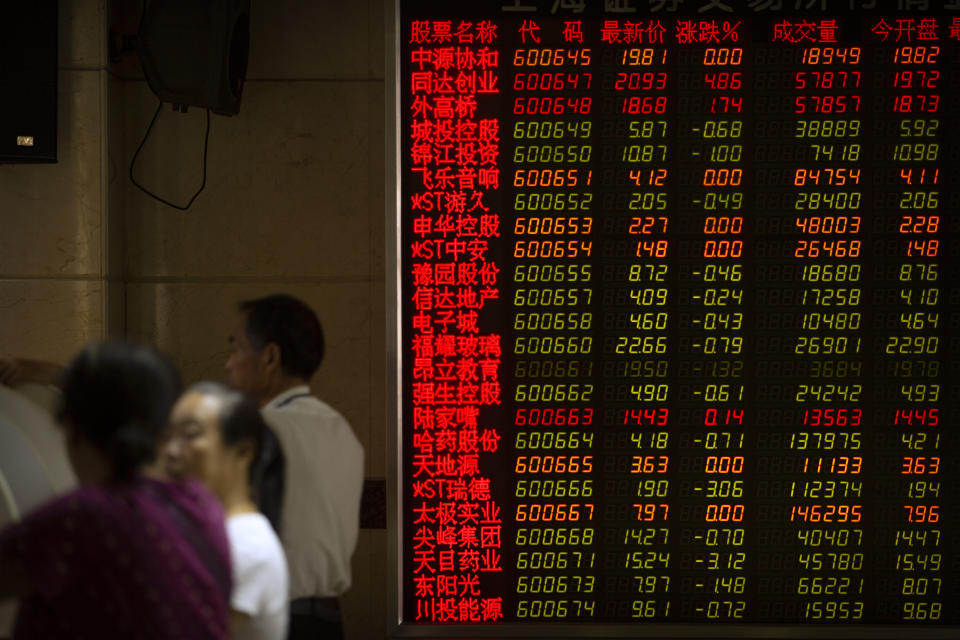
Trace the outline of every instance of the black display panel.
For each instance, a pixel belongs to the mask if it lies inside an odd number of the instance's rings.
[[[0,163],[52,163],[57,161],[58,67],[58,3],[47,0],[32,2],[0,1],[0,57],[4,62],[0,69],[0,94],[4,97],[0,103]]]
[[[558,635],[661,632],[704,636],[777,627],[779,636],[813,635],[828,627],[843,635],[955,633],[960,623],[957,438],[960,298],[957,268],[958,174],[957,86],[960,81],[960,2],[526,1],[508,2],[401,2],[397,19],[398,260],[399,264],[398,617],[412,629],[467,624],[507,635],[536,629]]]

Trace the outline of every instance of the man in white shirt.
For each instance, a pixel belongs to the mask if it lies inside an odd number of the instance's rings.
[[[324,343],[322,328],[314,312],[302,302],[288,295],[274,295],[239,303],[239,316],[230,336],[231,352],[226,364],[230,384],[257,402],[265,418],[278,437],[286,459],[285,493],[280,533],[289,564],[291,609],[290,639],[343,638],[337,599],[351,585],[350,559],[356,545],[359,528],[359,511],[363,480],[363,450],[347,421],[335,410],[311,394],[308,384],[323,359]]]

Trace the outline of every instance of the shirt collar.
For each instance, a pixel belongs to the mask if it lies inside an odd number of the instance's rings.
[[[267,409],[274,409],[278,408],[296,396],[311,395],[310,388],[306,385],[298,385],[283,392],[272,399],[264,408]]]

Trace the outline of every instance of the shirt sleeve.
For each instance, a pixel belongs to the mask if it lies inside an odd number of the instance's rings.
[[[261,615],[265,596],[265,586],[262,576],[263,562],[256,559],[247,559],[246,563],[235,565],[234,587],[231,597],[231,609],[252,616]]]
[[[62,592],[73,580],[79,560],[78,553],[81,548],[85,550],[81,538],[91,525],[83,494],[78,490],[68,495],[55,499],[31,513],[21,521],[7,528],[0,536],[0,556],[4,561],[19,569],[30,581],[36,593],[46,597],[53,597]]]
[[[271,592],[276,589],[277,585],[272,584],[272,576],[270,558],[261,538],[262,533],[252,522],[246,522],[239,526],[231,525],[229,531],[233,569],[233,587],[230,599],[231,609],[252,616],[263,615]]]

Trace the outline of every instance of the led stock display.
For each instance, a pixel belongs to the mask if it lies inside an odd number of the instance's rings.
[[[728,623],[960,625],[959,449],[960,286],[955,258],[960,220],[960,131],[954,123],[960,82],[960,2],[764,1],[439,1],[401,2],[397,23],[398,221],[400,355],[399,508],[401,618],[409,624]]]

